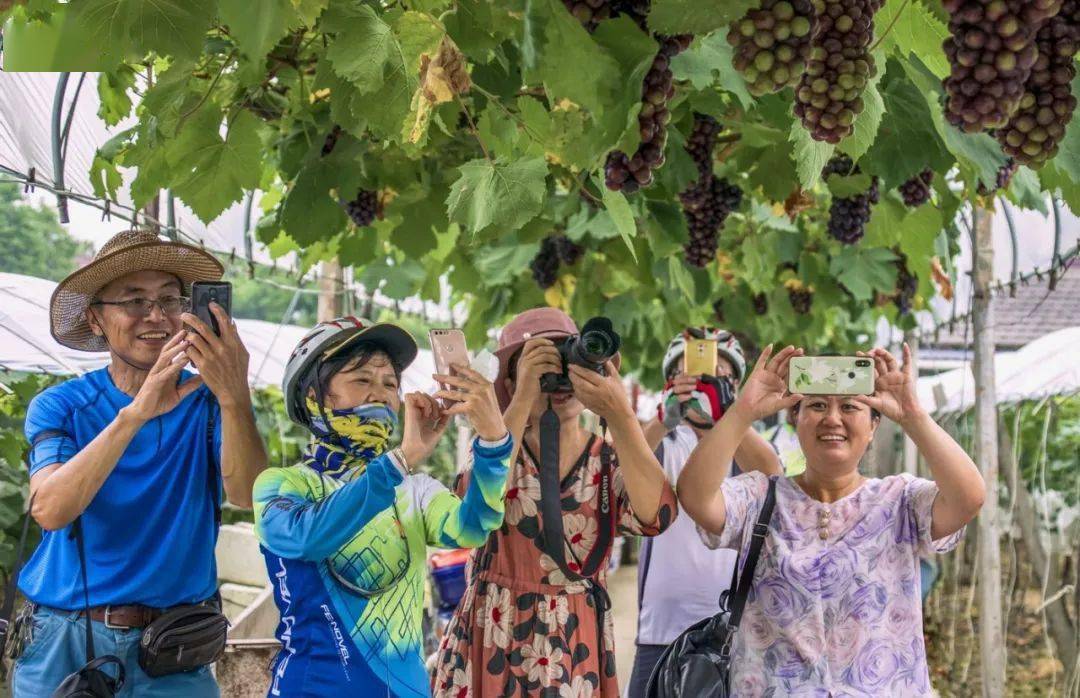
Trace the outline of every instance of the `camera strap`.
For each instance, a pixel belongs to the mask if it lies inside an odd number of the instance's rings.
[[[2,658],[8,634],[17,594],[17,585],[24,559],[25,548],[30,525],[32,507],[34,496],[32,495],[29,500],[16,553],[14,564],[6,583],[2,608],[0,608],[0,656]]]
[[[611,602],[606,590],[598,580],[599,573],[613,538],[615,524],[613,495],[611,483],[612,477],[611,447],[606,440],[607,424],[602,420],[599,520],[597,540],[583,564],[574,556],[580,572],[573,571],[567,562],[562,510],[561,484],[559,475],[560,437],[560,424],[558,416],[552,408],[549,396],[548,407],[540,418],[540,458],[538,463],[542,514],[541,544],[543,550],[556,564],[567,579],[585,583],[597,612],[599,642],[603,645],[605,613],[611,608]],[[582,457],[587,463],[592,444],[591,438]]]

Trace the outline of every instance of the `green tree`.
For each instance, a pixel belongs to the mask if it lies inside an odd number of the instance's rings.
[[[22,197],[17,184],[0,184],[0,250],[4,251],[0,258],[0,271],[27,275],[55,280],[61,279],[76,269],[78,257],[91,249],[88,243],[74,239],[60,224],[54,211],[42,206],[32,206]]]

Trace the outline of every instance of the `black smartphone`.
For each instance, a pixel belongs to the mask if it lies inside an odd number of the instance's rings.
[[[191,292],[192,314],[210,326],[216,335],[221,336],[221,329],[216,318],[210,310],[209,306],[210,302],[217,303],[224,310],[226,314],[231,315],[231,284],[227,282],[207,282],[200,281],[192,283]]]

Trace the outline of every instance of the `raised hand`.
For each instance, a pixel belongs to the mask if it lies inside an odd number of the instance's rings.
[[[186,397],[204,382],[201,376],[193,376],[179,385],[177,381],[182,370],[188,364],[190,347],[187,331],[183,330],[175,335],[163,346],[162,350],[132,402],[126,409],[128,413],[144,422],[171,411]]]
[[[922,416],[925,412],[918,399],[910,349],[907,343],[903,343],[903,364],[901,365],[893,355],[883,348],[876,348],[868,352],[858,352],[858,355],[873,358],[875,366],[875,393],[870,396],[855,396],[854,399],[874,409],[895,422],[902,425],[916,417]]]
[[[609,422],[620,416],[633,413],[626,390],[612,361],[604,363],[605,372],[603,376],[586,368],[571,364],[568,368],[568,375],[574,390],[574,395],[584,406]]]
[[[762,351],[749,377],[741,389],[732,409],[742,414],[750,421],[755,421],[791,407],[804,397],[800,394],[788,394],[788,385],[789,362],[792,357],[803,355],[803,349],[789,346],[772,356],[773,348],[771,344]]]
[[[434,450],[449,423],[450,417],[433,397],[420,392],[405,394],[405,420],[401,448],[407,462],[414,467],[426,460]]]
[[[239,336],[235,323],[217,303],[211,303],[209,307],[216,318],[222,334],[219,338],[212,329],[193,314],[186,313],[181,316],[183,321],[196,331],[188,333],[190,343],[189,356],[208,387],[223,406],[229,405],[244,404],[250,400],[248,381],[248,367],[249,355]]]
[[[515,396],[520,396],[527,399],[527,404],[531,404],[540,394],[540,377],[547,373],[561,373],[562,367],[562,360],[558,349],[552,340],[544,337],[538,337],[527,340],[523,347],[516,366],[515,389]]]
[[[433,374],[433,378],[447,387],[436,392],[433,397],[454,401],[444,412],[449,415],[461,414],[465,415],[476,434],[485,441],[497,441],[506,435],[507,429],[500,411],[493,384],[481,374],[469,367],[458,364],[452,364],[454,375]]]

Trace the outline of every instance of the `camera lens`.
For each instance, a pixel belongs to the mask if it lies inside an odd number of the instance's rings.
[[[849,372],[848,377],[852,379],[854,379],[856,376],[855,372]]]
[[[611,338],[605,333],[600,331],[587,332],[582,336],[581,341],[585,352],[591,357],[607,357],[613,354]]]
[[[861,367],[865,367],[870,365],[870,361],[868,360],[857,360],[856,362],[856,366]]]

